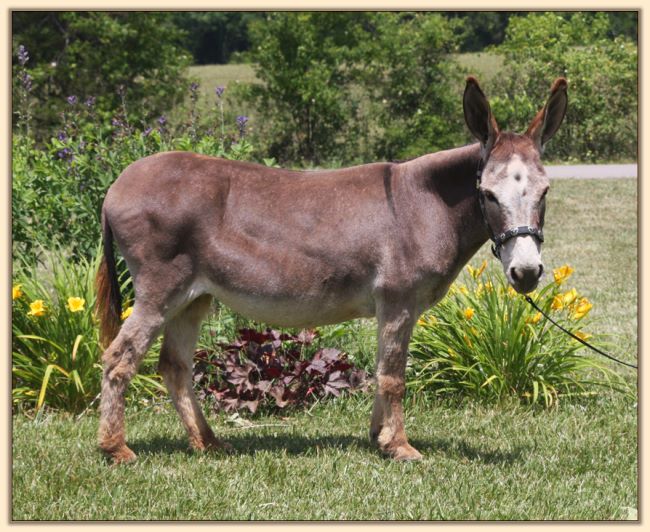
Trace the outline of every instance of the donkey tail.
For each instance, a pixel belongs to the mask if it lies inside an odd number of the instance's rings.
[[[97,294],[95,313],[100,323],[100,342],[103,348],[107,348],[119,332],[121,321],[120,317],[121,313],[122,301],[113,250],[113,236],[111,228],[104,213],[102,213],[103,254],[95,281],[95,286]]]

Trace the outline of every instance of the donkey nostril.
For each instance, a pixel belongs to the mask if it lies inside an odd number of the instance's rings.
[[[514,281],[516,282],[520,280],[520,276],[517,272],[516,268],[515,267],[511,267],[510,269],[510,273],[513,280]]]
[[[544,267],[541,263],[539,266],[538,277],[538,279],[540,279],[542,275],[544,270]]]

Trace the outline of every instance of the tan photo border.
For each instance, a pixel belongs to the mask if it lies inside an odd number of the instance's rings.
[[[645,395],[642,384],[649,382],[645,363],[640,363],[638,422],[639,448],[638,511],[641,522],[577,522],[527,523],[515,522],[502,524],[469,522],[429,523],[406,522],[402,523],[378,522],[353,523],[329,522],[230,523],[212,522],[147,523],[143,522],[109,522],[11,523],[11,510],[11,302],[9,295],[11,280],[11,221],[10,217],[11,179],[11,10],[148,10],[152,11],[175,10],[225,10],[232,11],[255,10],[437,10],[467,10],[486,11],[503,9],[524,11],[541,10],[639,10],[639,110],[638,203],[638,282],[639,290],[638,317],[638,353],[641,360],[645,345],[643,331],[648,324],[648,317],[643,310],[648,294],[642,267],[647,264],[649,231],[647,210],[650,204],[650,188],[643,181],[648,178],[647,164],[644,155],[650,153],[647,134],[648,112],[647,98],[642,97],[647,89],[647,39],[645,33],[650,21],[650,4],[637,3],[574,0],[570,2],[550,1],[542,2],[533,0],[529,3],[502,0],[488,3],[464,0],[442,3],[433,1],[411,0],[404,2],[384,0],[279,0],[263,2],[259,0],[223,1],[194,0],[186,4],[169,0],[68,1],[64,3],[10,0],[0,12],[0,24],[6,37],[2,39],[0,56],[3,64],[1,71],[3,92],[6,96],[0,110],[5,132],[0,143],[3,165],[3,193],[0,203],[1,233],[2,303],[0,307],[0,324],[3,340],[6,371],[2,383],[2,405],[4,436],[0,441],[2,450],[0,464],[5,495],[0,496],[2,512],[0,527],[24,530],[83,526],[85,530],[102,530],[115,526],[135,526],[141,529],[162,526],[190,526],[217,527],[221,531],[240,530],[244,528],[281,530],[284,526],[296,530],[302,527],[329,529],[336,526],[353,527],[360,530],[380,528],[430,528],[444,526],[463,529],[467,527],[479,527],[483,530],[495,530],[499,527],[546,526],[576,530],[586,530],[593,527],[632,526],[637,527],[649,520],[646,514],[648,498],[644,481],[647,477],[647,458],[641,445],[647,440],[648,408],[641,408]]]

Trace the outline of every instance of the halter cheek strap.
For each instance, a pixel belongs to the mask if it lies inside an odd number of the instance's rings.
[[[505,242],[517,236],[530,235],[538,239],[540,243],[544,242],[543,229],[532,226],[521,226],[509,229],[496,236],[488,222],[485,205],[485,199],[480,190],[483,166],[483,161],[481,158],[477,172],[477,177],[476,186],[478,198],[483,220],[489,236],[493,243],[491,247],[492,252],[496,258],[501,259],[501,249]]]

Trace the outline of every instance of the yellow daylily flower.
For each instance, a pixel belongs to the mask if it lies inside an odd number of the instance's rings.
[[[463,295],[467,295],[469,292],[467,288],[463,285],[462,284],[459,288],[459,290]]]
[[[470,265],[468,263],[467,268],[467,270],[472,277],[472,278],[477,279],[484,271],[487,265],[487,261],[485,258],[479,268],[474,268]]]
[[[133,310],[133,306],[130,306],[124,310],[121,315],[121,319],[124,320],[130,316]]]
[[[486,281],[483,286],[486,292],[491,292],[494,290],[493,283],[490,281]]]
[[[83,311],[84,309],[85,303],[85,299],[77,297],[69,297],[68,300],[68,309],[72,312],[76,312]]]
[[[30,310],[27,314],[31,316],[39,317],[44,315],[46,310],[45,308],[44,301],[39,299],[34,301],[30,304]]]
[[[464,310],[463,314],[465,318],[465,319],[469,320],[470,319],[474,316],[475,312],[473,308],[469,307]]]
[[[22,288],[22,284],[17,284],[12,287],[12,300],[18,299],[18,298],[22,297],[23,293],[21,289]]]
[[[535,324],[539,322],[541,320],[542,316],[541,312],[537,312],[535,315],[528,317],[525,319],[525,323],[530,323]]]
[[[469,348],[472,348],[473,346],[473,344],[471,340],[466,333],[465,335],[464,333],[463,337],[466,344]]]
[[[577,290],[573,288],[562,295],[563,305],[568,306],[574,302],[577,299],[578,295]]]
[[[584,341],[585,341],[590,338],[591,338],[592,335],[587,333],[584,333],[580,331],[575,331],[573,334],[577,337]]]
[[[554,310],[560,310],[564,308],[564,303],[563,298],[561,295],[557,295],[553,297],[553,300],[551,304],[551,308]]]
[[[553,269],[553,274],[555,283],[559,285],[563,283],[575,270],[568,265],[564,265],[559,268]]]
[[[593,306],[588,299],[583,297],[576,305],[572,317],[575,319],[580,319],[589,313],[589,312]]]

